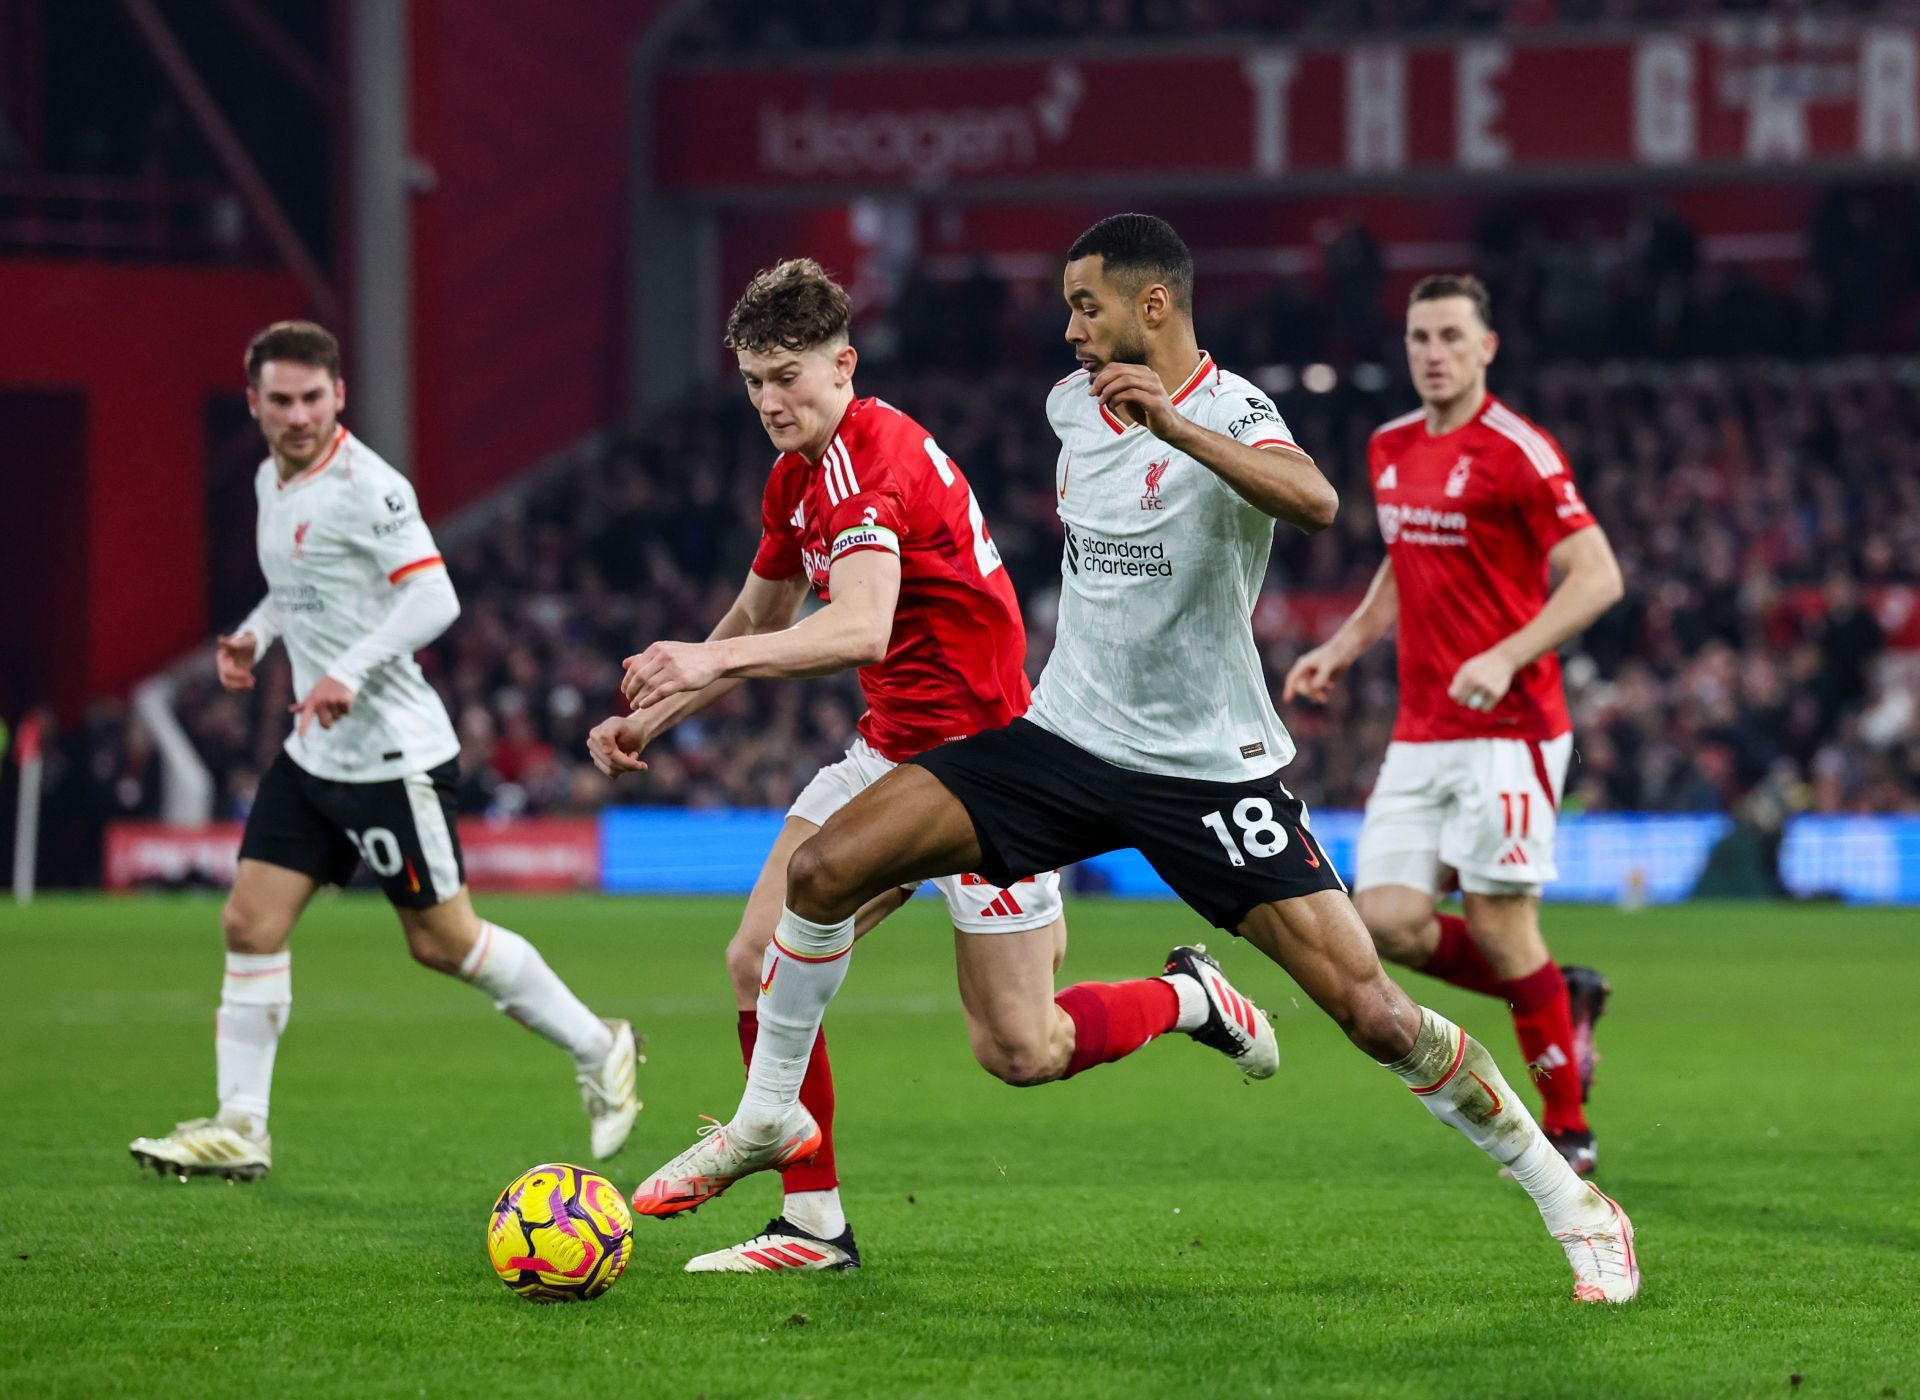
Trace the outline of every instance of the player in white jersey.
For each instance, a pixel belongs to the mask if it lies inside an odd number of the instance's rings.
[[[1484,1047],[1438,1015],[1415,1005],[1384,972],[1366,929],[1278,771],[1293,750],[1265,692],[1249,618],[1277,518],[1312,531],[1331,523],[1338,500],[1263,396],[1217,370],[1197,346],[1191,316],[1193,258],[1161,219],[1126,213],[1100,221],[1070,248],[1062,286],[1070,312],[1066,334],[1084,371],[1057,384],[1047,407],[1062,444],[1056,479],[1067,534],[1058,638],[1026,718],[923,753],[853,799],[792,856],[778,940],[798,955],[760,1013],[815,1027],[844,976],[857,912],[868,899],[911,880],[972,869],[996,884],[1124,846],[1137,846],[1189,906],[1277,961],[1360,1048],[1405,1083],[1433,1113],[1513,1171],[1568,1254],[1580,1301],[1626,1302],[1639,1289],[1631,1226],[1618,1206],[1576,1175],[1537,1126]],[[736,1117],[656,1172],[641,1194],[691,1207],[796,1152],[815,1133],[795,1090],[756,1063]],[[1080,1068],[1126,1055],[1157,1035],[1245,1014],[1200,967],[1192,967],[1201,996],[1156,997],[1145,984],[1125,999],[1068,1007],[1071,1063]]]
[[[566,1050],[574,1061],[596,1156],[609,1157],[622,1147],[637,1113],[635,1036],[628,1022],[596,1018],[520,935],[477,917],[468,895],[453,814],[459,744],[446,712],[412,656],[455,620],[459,603],[408,480],[337,423],[346,399],[335,338],[312,322],[281,322],[257,335],[247,350],[248,402],[271,451],[257,473],[257,549],[270,593],[217,649],[218,674],[229,691],[252,689],[254,664],[277,638],[286,641],[298,695],[292,734],[261,782],[247,821],[234,886],[222,913],[227,968],[216,1026],[217,1114],[130,1144],[134,1159],[163,1173],[256,1179],[272,1165],[268,1113],[273,1062],[291,1007],[289,937],[320,884],[344,884],[363,859],[396,910],[411,953],[423,965],[468,981],[493,998],[497,1008]]]

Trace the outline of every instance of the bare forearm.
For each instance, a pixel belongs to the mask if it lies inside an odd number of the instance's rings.
[[[1517,670],[1583,632],[1621,596],[1621,582],[1616,568],[1592,568],[1572,572],[1554,589],[1540,613],[1528,624],[1501,641],[1498,651]]]
[[[804,678],[832,674],[876,662],[885,656],[887,638],[879,620],[860,610],[830,604],[795,625],[779,631],[735,636],[721,643],[724,675],[729,678]]]
[[[648,741],[668,731],[685,718],[710,707],[739,687],[745,678],[731,675],[698,690],[681,691],[649,708]],[[716,642],[750,634],[754,629],[752,620],[742,606],[735,604],[718,622],[706,640]]]
[[[1331,525],[1338,508],[1338,494],[1308,456],[1290,448],[1251,448],[1229,437],[1183,419],[1182,426],[1168,443],[1206,466],[1252,506],[1266,514],[1311,533]]]
[[[1383,561],[1357,608],[1341,625],[1330,642],[1348,662],[1358,658],[1384,638],[1396,626],[1398,613],[1397,583],[1390,561]]]

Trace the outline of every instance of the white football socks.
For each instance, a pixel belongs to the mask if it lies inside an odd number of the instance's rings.
[[[781,1214],[784,1219],[820,1239],[832,1241],[847,1229],[847,1223],[837,1187],[829,1189],[787,1193],[784,1197]]]
[[[613,1033],[556,975],[531,943],[510,930],[482,919],[478,938],[460,967],[458,976],[493,997],[496,1008],[567,1051],[579,1068],[589,1068],[604,1061],[613,1048]]]
[[[1422,1023],[1413,1048],[1403,1060],[1384,1066],[1404,1081],[1434,1116],[1457,1130],[1498,1163],[1511,1166],[1516,1178],[1536,1203],[1550,1231],[1559,1231],[1577,1223],[1590,1212],[1593,1194],[1549,1142],[1483,1046],[1435,1012],[1422,1007]]]
[[[271,954],[227,953],[220,1008],[216,1020],[216,1076],[220,1120],[254,1138],[266,1135],[272,1076],[278,1041],[289,1019],[291,1002],[290,949]]]
[[[844,980],[855,935],[855,918],[820,925],[801,918],[783,906],[780,922],[763,958],[760,992],[756,1011],[758,1028],[745,1091],[732,1125],[745,1141],[759,1145],[777,1137],[798,1098],[806,1067],[827,1007]]]
[[[1177,994],[1178,1010],[1174,1030],[1189,1034],[1202,1028],[1207,1022],[1210,1010],[1205,990],[1194,976],[1181,973],[1163,975],[1160,980],[1167,982]]]

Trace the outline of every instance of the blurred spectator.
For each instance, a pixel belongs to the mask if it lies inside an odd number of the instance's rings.
[[[1795,340],[1819,308],[1853,294],[1808,293],[1836,268],[1769,291],[1716,271],[1672,210],[1649,202],[1616,259],[1556,243],[1522,214],[1490,219],[1478,242],[1505,338],[1494,388],[1557,435],[1620,558],[1629,593],[1566,656],[1578,748],[1566,800],[1585,809],[1733,810],[1759,800],[1831,810],[1920,810],[1919,662],[1888,656],[1888,635],[1920,588],[1920,363],[1890,358],[1833,359]],[[645,773],[609,784],[584,759],[586,731],[617,707],[621,659],[659,638],[702,638],[731,603],[757,544],[760,495],[773,454],[743,395],[729,382],[709,386],[646,431],[540,483],[442,542],[465,608],[460,622],[421,659],[455,716],[462,742],[461,810],[502,816],[590,810],[606,802],[782,806],[847,743],[862,705],[852,678],[747,686],[661,740]],[[1343,496],[1340,519],[1311,539],[1281,528],[1254,626],[1276,693],[1287,666],[1349,607],[1382,557],[1363,467],[1370,430],[1412,405],[1372,236],[1355,223],[1331,238],[1325,282],[1290,278],[1201,311],[1201,337],[1227,363],[1266,378],[1297,439],[1308,445]],[[909,408],[966,469],[1028,615],[1033,671],[1050,650],[1061,542],[1052,489],[1056,447],[1039,404],[1063,357],[1056,314],[1029,314],[982,262],[950,282],[914,273],[896,310],[906,351],[893,364],[863,363],[858,387]],[[1301,749],[1288,781],[1313,805],[1354,806],[1365,800],[1390,733],[1396,697],[1391,646],[1365,657],[1326,710],[1296,705],[1284,716]],[[221,693],[207,667],[183,686],[180,716],[214,774],[223,816],[241,816],[283,737],[291,679],[277,649],[247,697]],[[109,817],[155,810],[152,742],[121,715],[102,711],[86,732],[64,738],[63,819],[86,840]],[[1817,346],[1851,346],[1851,312],[1823,320]],[[1888,318],[1912,317],[1912,273],[1901,273]],[[1340,368],[1309,393],[1297,368],[1318,359]],[[1912,219],[1920,203],[1875,201],[1871,217]],[[1912,227],[1887,225],[1886,245],[1920,248]]]
[[[1299,32],[1326,34],[1430,30],[1471,31],[1570,24],[1668,23],[1730,15],[1801,14],[1804,6],[1791,0],[838,0],[834,3],[771,8],[754,0],[710,0],[689,13],[674,38],[674,52],[685,57],[776,55],[804,49],[894,48],[1061,40],[1105,40]],[[1898,11],[1899,0],[1838,0],[1822,8],[1859,15]]]
[[[1578,745],[1568,801],[1588,809],[1730,810],[1763,786],[1831,811],[1920,807],[1920,720],[1908,686],[1880,677],[1886,637],[1862,590],[1920,586],[1920,378],[1904,362],[1816,367],[1727,363],[1544,369],[1506,392],[1559,436],[1621,559],[1629,594],[1566,658]],[[845,746],[862,705],[851,678],[751,684],[661,740],[647,773],[611,785],[589,769],[584,734],[616,707],[620,659],[659,637],[701,638],[729,604],[756,545],[758,497],[772,453],[743,400],[729,384],[705,392],[648,433],[541,485],[447,553],[466,606],[461,622],[422,659],[455,714],[463,746],[462,810],[496,815],[589,810],[605,802],[781,805]],[[1035,670],[1050,647],[1060,543],[1051,490],[1056,446],[1037,407],[1045,375],[941,369],[862,373],[861,389],[911,407],[968,471],[1028,614]],[[1382,555],[1361,471],[1368,432],[1411,401],[1398,385],[1363,391],[1349,374],[1327,394],[1286,388],[1279,406],[1343,493],[1342,520],[1312,539],[1281,529],[1255,630],[1274,684],[1362,588]],[[1350,806],[1363,802],[1390,734],[1395,697],[1390,646],[1358,665],[1328,710],[1296,705],[1284,716],[1301,747],[1289,779],[1312,804]],[[226,696],[204,673],[185,686],[180,711],[235,816],[282,738],[288,678],[276,651],[251,697]],[[128,729],[94,768],[116,795],[151,792],[150,746]]]

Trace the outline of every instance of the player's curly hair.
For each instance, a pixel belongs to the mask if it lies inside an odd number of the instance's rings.
[[[1412,289],[1409,300],[1409,306],[1425,301],[1436,300],[1452,297],[1464,297],[1472,303],[1484,327],[1492,328],[1490,298],[1487,287],[1473,274],[1436,274],[1422,278]]]
[[[277,322],[258,333],[247,346],[245,362],[249,385],[258,386],[262,367],[269,361],[286,361],[322,368],[335,380],[341,377],[341,355],[338,340],[323,327],[311,321],[291,320]]]
[[[812,258],[788,259],[758,273],[748,285],[729,315],[724,342],[729,349],[764,354],[777,350],[800,351],[847,337],[852,303],[847,292]]]
[[[1134,294],[1155,281],[1166,286],[1178,310],[1191,313],[1195,263],[1188,247],[1168,222],[1153,215],[1123,212],[1103,218],[1080,235],[1067,251],[1068,262],[1095,255],[1102,257],[1102,273]]]

